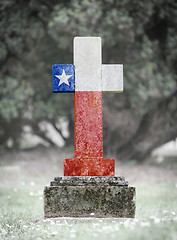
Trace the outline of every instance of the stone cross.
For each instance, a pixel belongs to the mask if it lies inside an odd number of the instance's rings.
[[[46,186],[44,190],[44,211],[45,217],[86,217],[127,218],[134,217],[136,208],[135,199],[135,187],[129,187],[127,182],[124,177],[118,177],[114,176],[115,172],[115,159],[103,159],[103,144],[102,121],[102,91],[110,91],[119,92],[123,91],[123,69],[122,65],[102,65],[101,60],[101,39],[96,37],[76,37],[74,40],[74,65],[53,65],[53,92],[74,92],[74,99],[75,121],[74,125],[75,131],[75,159],[64,159],[64,176],[60,177],[55,177],[50,186]]]
[[[101,47],[101,37],[74,37],[74,64],[53,65],[53,92],[74,92],[74,113],[75,121],[74,119],[75,141],[75,158],[71,159],[64,159],[64,176],[115,176],[115,159],[103,159],[103,141],[102,118],[102,91],[115,92],[123,92],[123,66],[118,64],[102,64]]]

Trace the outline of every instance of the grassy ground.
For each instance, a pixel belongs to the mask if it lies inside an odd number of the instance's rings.
[[[54,168],[50,171],[49,167],[51,163],[45,166],[45,161],[44,156],[42,164],[39,160],[39,155],[36,159],[30,155],[30,160],[22,154],[17,157],[13,156],[13,163],[6,157],[2,158],[1,166],[7,164],[9,165],[20,166],[20,175],[17,182],[11,182],[12,174],[8,174],[9,184],[1,184],[0,189],[0,239],[59,239],[63,240],[76,239],[90,239],[141,239],[152,239],[159,240],[172,239],[177,240],[177,181],[176,172],[170,169],[164,169],[147,165],[138,166],[136,165],[120,165],[119,168],[122,174],[125,171],[126,179],[130,181],[131,185],[136,187],[137,191],[137,207],[135,219],[75,219],[43,219],[43,189],[45,184],[52,180],[50,175],[56,176],[55,170],[62,165],[53,157],[51,160]],[[43,174],[36,175],[35,168],[37,167],[39,174],[42,168]],[[43,171],[48,167],[49,170]],[[37,164],[37,158],[39,162]]]

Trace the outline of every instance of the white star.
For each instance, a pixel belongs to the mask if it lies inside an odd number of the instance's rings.
[[[64,68],[62,74],[63,75],[54,75],[60,80],[58,86],[59,86],[63,83],[67,84],[69,87],[69,84],[68,79],[73,75],[66,75],[65,70],[64,72]]]

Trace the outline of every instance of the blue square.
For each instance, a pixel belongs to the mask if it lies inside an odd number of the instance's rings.
[[[74,92],[75,90],[75,69],[73,64],[62,64],[60,65],[54,65],[52,66],[53,84],[53,92]]]

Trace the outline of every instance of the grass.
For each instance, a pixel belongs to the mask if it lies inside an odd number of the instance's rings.
[[[0,187],[0,239],[33,239],[37,240],[42,239],[59,239],[64,240],[75,239],[79,240],[82,239],[86,240],[95,239],[104,239],[108,240],[115,239],[129,239],[144,240],[148,239],[163,240],[168,239],[173,240],[177,240],[177,188],[176,183],[159,181],[152,184],[144,183],[136,185],[137,193],[137,203],[136,218],[132,220],[132,219],[119,220],[115,219],[97,219],[87,220],[59,219],[55,220],[51,219],[45,220],[43,218],[43,193],[42,193],[44,186],[42,181],[39,183],[30,181],[26,179],[18,188],[10,187]]]
[[[61,176],[63,171],[62,169],[63,159],[72,156],[54,149],[36,149],[38,150],[16,153],[8,153],[1,156],[0,161],[0,240],[6,239],[25,240],[53,239],[66,240],[74,239],[79,240],[100,240],[125,239],[144,240],[148,239],[157,240],[177,240],[177,173],[169,169],[169,163],[162,168],[159,166],[122,164],[118,163],[117,175],[125,175],[126,180],[130,181],[131,185],[136,187],[136,219],[68,219],[51,219],[45,220],[43,217],[43,190],[45,185],[55,176]],[[10,169],[4,170],[3,166],[17,166],[14,170]],[[3,180],[7,180],[3,186]],[[174,165],[172,169],[177,169]]]

